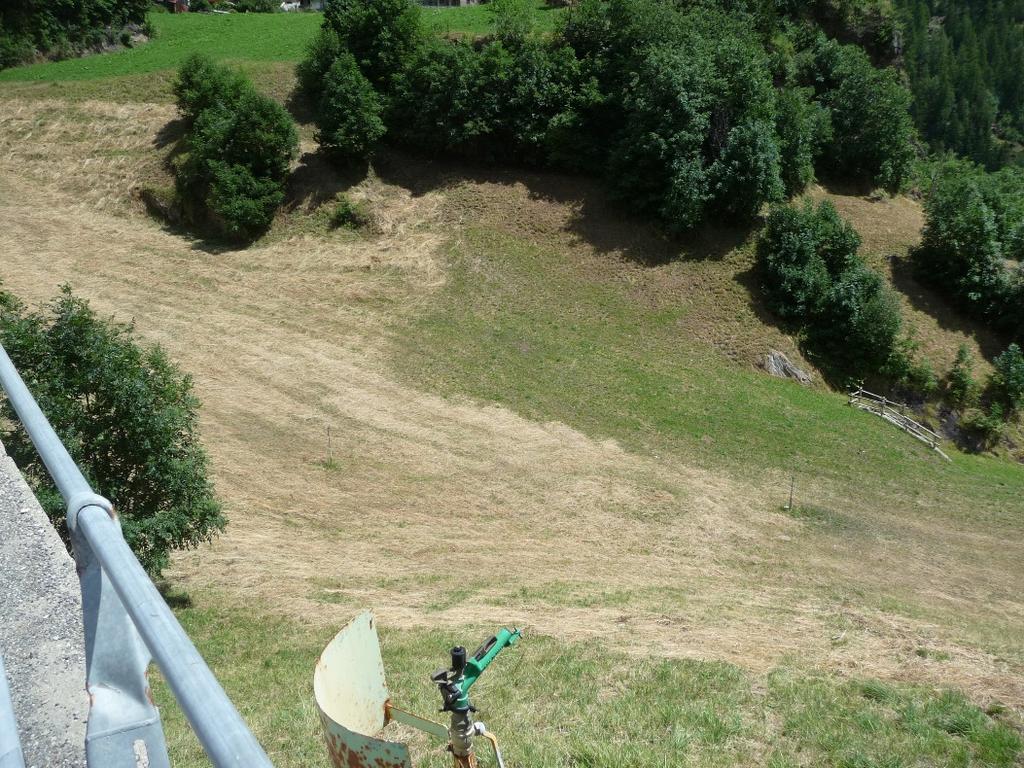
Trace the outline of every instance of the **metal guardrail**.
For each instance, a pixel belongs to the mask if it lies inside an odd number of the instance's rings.
[[[24,768],[24,759],[17,733],[16,721],[7,683],[2,656],[0,656],[0,768]]]
[[[946,460],[950,461],[949,456],[942,451],[939,445],[942,438],[937,433],[921,424],[906,414],[906,406],[882,396],[863,389],[863,387],[849,393],[849,405],[853,406],[877,415],[928,445]]]
[[[210,759],[217,768],[272,768],[271,762],[126,543],[110,502],[94,493],[20,377],[5,350],[0,345],[0,383],[67,505],[67,520],[81,585],[86,657],[86,686],[91,699],[86,738],[86,757],[89,765],[99,768],[170,768],[158,711],[153,704],[145,672],[152,657],[157,664]],[[4,760],[3,681],[0,685],[0,768],[9,768]]]

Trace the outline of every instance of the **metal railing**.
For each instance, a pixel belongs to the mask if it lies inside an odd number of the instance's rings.
[[[217,768],[273,768],[270,761],[123,538],[116,515],[109,501],[95,494],[47,420],[6,353],[0,345],[0,383],[67,505],[67,520],[81,584],[86,660],[86,686],[91,700],[86,737],[86,757],[89,765],[99,768],[167,768],[169,761],[158,711],[152,701],[145,672],[151,659],[155,661],[205,750]],[[2,714],[6,684],[0,682],[0,768],[5,768]]]
[[[9,692],[2,656],[0,656],[0,768],[24,768],[24,759],[18,736],[15,716]]]
[[[907,414],[905,405],[863,389],[863,387],[849,393],[849,404],[860,409],[877,415],[928,445],[946,460],[951,461],[939,446],[942,438],[937,433],[921,424]]]

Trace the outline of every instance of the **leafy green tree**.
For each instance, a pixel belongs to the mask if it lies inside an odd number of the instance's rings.
[[[324,9],[324,28],[333,30],[338,36],[342,46],[351,52],[363,73],[379,92],[386,93],[390,90],[392,78],[401,72],[421,42],[420,11],[419,5],[408,0],[328,0]]]
[[[827,200],[820,203],[811,216],[807,218],[806,225],[812,228],[817,245],[817,249],[831,276],[835,277],[855,266],[859,261],[858,251],[862,241],[855,228],[839,215],[833,204]]]
[[[317,140],[329,154],[342,159],[367,158],[386,131],[381,115],[383,110],[380,98],[370,83],[360,71],[352,55],[346,51],[337,58],[325,77],[316,122],[318,127]]]
[[[501,158],[538,165],[547,165],[554,132],[568,124],[575,124],[574,118],[579,109],[585,109],[595,97],[592,84],[587,78],[571,50],[567,47],[526,40],[511,49],[501,42],[489,44],[481,53],[479,74],[474,95],[479,121],[474,127],[481,136],[487,135],[487,142],[478,141],[475,154],[491,159]]]
[[[620,99],[624,125],[613,140],[609,161],[609,174],[615,194],[637,210],[658,215],[671,229],[686,230],[702,222],[710,209],[747,215],[781,193],[777,138],[768,127],[774,124],[775,98],[766,56],[749,29],[739,22],[714,13],[700,12],[683,17],[691,24],[682,26],[675,41],[644,50],[636,60],[636,67]],[[633,31],[640,37],[655,37],[665,31],[638,27]],[[737,189],[745,189],[748,196],[742,202],[729,198]],[[736,161],[742,155],[754,165],[740,169]]]
[[[756,251],[758,262],[764,278],[764,285],[768,307],[780,318],[801,325],[819,311],[825,300],[831,285],[832,278],[822,252],[817,221],[822,215],[822,209],[827,203],[817,209],[808,201],[803,207],[781,206],[772,210],[758,239]]]
[[[172,86],[178,108],[187,125],[191,126],[201,112],[218,104],[234,104],[249,86],[243,75],[214,62],[207,56],[200,54],[192,54],[181,64]]]
[[[764,121],[755,121],[732,128],[720,155],[708,168],[708,191],[716,210],[740,223],[753,219],[766,202],[776,202],[782,199],[785,191],[780,175],[780,153],[772,125]]]
[[[943,167],[928,194],[925,204],[926,221],[920,246],[913,255],[918,273],[923,281],[940,287],[968,312],[979,317],[990,317],[999,309],[999,298],[1005,289],[1006,277],[997,219],[970,168],[961,164],[951,164]]]
[[[185,154],[175,161],[176,185],[187,219],[196,224],[208,224],[230,237],[243,240],[250,239],[265,231],[284,198],[284,186],[291,162],[297,151],[297,136],[294,124],[287,112],[279,104],[257,92],[247,82],[213,99],[213,104],[199,112],[185,138]],[[217,79],[234,83],[229,76],[221,74]]]
[[[992,377],[992,385],[1000,400],[1006,403],[1011,411],[1015,411],[1024,406],[1024,352],[1018,344],[1012,343],[1004,352],[994,359],[993,364],[995,369]]]
[[[786,195],[791,196],[803,191],[814,178],[814,163],[820,152],[821,146],[829,141],[831,134],[831,126],[829,112],[812,100],[813,90],[808,88],[784,87],[777,92],[776,113],[776,130],[778,137],[781,168],[780,173]]]
[[[886,366],[896,346],[902,322],[897,299],[881,275],[859,262],[836,276],[820,308],[807,328],[809,343],[819,354],[823,354],[835,370],[853,376],[878,373]]]
[[[594,86],[582,73],[580,63],[567,47],[528,40],[511,49],[499,41],[488,44],[478,51],[466,43],[439,41],[426,44],[414,55],[401,78],[397,78],[389,103],[387,122],[396,141],[430,151],[454,153],[491,161],[501,158],[543,166],[560,147],[559,143],[581,138],[569,135],[578,124],[578,113],[595,97]]]
[[[296,74],[301,90],[317,103],[322,93],[327,74],[337,58],[341,55],[344,48],[338,33],[332,28],[324,26],[318,32],[306,49],[306,55],[296,67]]]
[[[913,157],[913,126],[908,110],[912,98],[893,69],[876,69],[863,51],[853,46],[840,46],[828,41],[820,41],[815,49],[813,68],[803,76],[812,76],[807,85],[815,87],[822,104],[829,109],[833,138],[822,153],[832,173],[849,178],[863,178],[890,189],[897,189],[907,177]]]
[[[595,61],[603,59],[610,47],[615,30],[613,30],[605,0],[580,0],[574,5],[570,6],[569,11],[559,18],[557,34],[559,39],[574,50],[578,57]]]
[[[459,41],[432,40],[424,44],[413,54],[401,76],[394,81],[394,87],[388,102],[386,122],[392,137],[399,142],[432,153],[459,151],[468,145],[476,135],[486,134],[490,120],[476,100],[480,65],[480,57],[469,44]]]
[[[515,47],[525,42],[532,32],[533,26],[533,0],[491,0],[488,7],[493,20],[496,38],[508,47]]]
[[[961,409],[970,408],[977,404],[980,393],[980,388],[973,374],[973,360],[969,351],[965,345],[960,345],[954,363],[947,376],[946,385],[947,399],[953,405]]]
[[[1024,263],[1024,167],[1010,166],[993,173],[983,173],[978,170],[972,174],[977,181],[985,202],[994,213],[997,232],[1003,254],[1007,258]]]
[[[132,339],[132,328],[98,317],[84,300],[74,297],[66,285],[56,299],[37,311],[29,311],[9,293],[0,292],[0,339],[65,446],[94,488],[114,503],[126,540],[147,570],[156,576],[167,565],[170,551],[197,546],[225,528],[225,519],[210,483],[207,457],[198,438],[198,404],[190,378],[179,371],[160,347],[142,347]],[[64,505],[45,468],[9,404],[3,404],[3,441],[9,454],[19,465],[63,539],[68,540]]]

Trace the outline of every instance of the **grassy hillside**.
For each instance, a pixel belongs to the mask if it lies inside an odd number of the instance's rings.
[[[0,82],[34,81],[39,82],[92,80],[142,74],[175,68],[190,54],[202,52],[221,60],[244,61],[294,61],[301,57],[308,42],[320,26],[320,14],[170,14],[152,13],[149,18],[157,33],[153,40],[130,49],[106,55],[97,55],[14,68],[0,72]]]
[[[386,152],[364,173],[338,173],[304,143],[283,210],[266,237],[244,251],[193,239],[154,223],[129,192],[143,184],[168,184],[165,161],[176,125],[166,83],[195,38],[169,32],[138,51],[9,71],[0,78],[0,276],[6,287],[30,302],[45,300],[62,281],[166,349],[195,378],[204,436],[231,523],[217,543],[176,557],[170,580],[191,595],[178,612],[281,766],[323,761],[310,695],[311,664],[327,639],[363,605],[378,610],[391,681],[400,699],[425,715],[435,706],[427,678],[454,639],[468,643],[502,623],[525,625],[529,639],[479,689],[485,715],[518,765],[1015,765],[1024,698],[1024,545],[1021,541],[1023,466],[1002,459],[954,453],[951,464],[878,419],[847,407],[843,394],[771,379],[756,367],[769,347],[808,364],[761,305],[749,232],[715,228],[678,241],[622,214],[591,181],[561,175],[488,170]],[[899,267],[920,226],[920,207],[910,199],[879,200],[817,187],[862,232],[868,259],[888,271],[925,349],[941,369],[963,341],[986,353],[990,340],[904,276]],[[220,30],[203,45],[265,77],[256,83],[287,104],[310,16],[218,17],[160,17],[162,23]],[[330,228],[330,214],[340,191],[367,206],[373,223],[358,232]],[[170,743],[182,765],[202,764],[178,713],[166,707]],[[782,509],[794,481],[796,508]]]
[[[282,68],[273,66],[276,62],[294,64],[303,54],[307,45],[320,27],[322,16],[318,13],[238,14],[172,14],[154,13],[149,16],[157,35],[148,43],[114,53],[18,67],[0,71],[0,83],[36,84],[36,88],[25,88],[26,92],[53,95],[53,91],[39,88],[38,84],[50,84],[52,90],[70,82],[79,83],[75,88],[61,90],[60,94],[99,95],[113,85],[115,94],[123,89],[126,100],[139,100],[148,97],[166,100],[170,91],[157,85],[165,78],[144,77],[173,70],[189,55],[202,52],[218,60],[228,61],[248,69],[256,79],[277,77]],[[488,34],[492,28],[491,14],[485,5],[422,9],[423,27],[436,34],[476,36]],[[542,0],[536,0],[535,27],[539,33],[551,32],[562,10],[549,8]],[[93,89],[87,81],[108,81]]]
[[[474,688],[479,715],[498,734],[508,765],[538,768],[584,765],[594,768],[663,768],[767,765],[772,768],[918,765],[1012,767],[1021,747],[1019,736],[957,694],[913,685],[887,684],[877,680],[805,674],[803,670],[785,664],[760,680],[734,665],[710,661],[631,657],[582,642],[565,644],[543,636],[528,636],[515,650],[507,651]],[[310,662],[330,639],[330,631],[269,616],[256,623],[250,610],[185,607],[178,614],[279,768],[329,765],[319,737],[319,718],[309,699]],[[441,631],[384,631],[382,645],[389,686],[398,705],[436,720],[439,697],[428,672],[444,663],[453,644],[472,645],[495,630],[491,627],[448,627]],[[164,683],[157,679],[156,694],[177,766],[209,765]],[[417,766],[439,768],[450,765],[451,758],[440,745],[410,730],[390,725],[389,738],[411,741]]]

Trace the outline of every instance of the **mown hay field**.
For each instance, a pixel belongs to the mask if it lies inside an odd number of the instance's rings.
[[[170,181],[164,164],[178,130],[168,94],[169,68],[84,78],[63,75],[58,63],[35,83],[0,76],[0,279],[28,302],[44,301],[65,281],[102,312],[135,323],[140,338],[162,344],[193,378],[203,403],[202,429],[231,525],[211,546],[177,556],[169,576],[180,615],[281,766],[323,762],[310,695],[312,665],[320,646],[362,606],[378,611],[396,695],[427,715],[435,704],[427,678],[455,639],[468,645],[503,623],[524,626],[528,640],[494,669],[478,696],[513,765],[1008,765],[1018,762],[1024,701],[1022,467],[1004,458],[954,453],[951,463],[870,415],[849,408],[842,393],[771,379],[757,367],[768,348],[810,365],[761,307],[749,231],[710,230],[680,242],[623,215],[592,181],[551,174],[488,170],[386,151],[364,174],[340,174],[318,158],[307,128],[285,207],[267,236],[244,250],[195,239],[151,220],[131,192]],[[875,200],[817,187],[862,231],[869,259],[892,267],[907,315],[940,370],[963,342],[985,355],[991,341],[970,324],[943,313],[897,267],[920,232],[920,206],[908,198]],[[245,66],[275,68],[266,90],[287,103],[298,44]],[[366,204],[374,221],[360,232],[330,228],[330,211],[341,192]],[[202,764],[178,713],[166,706],[171,741],[181,765]],[[442,765],[443,755],[417,740],[427,765]],[[258,23],[309,24],[281,14]],[[796,508],[782,510],[794,483]]]

